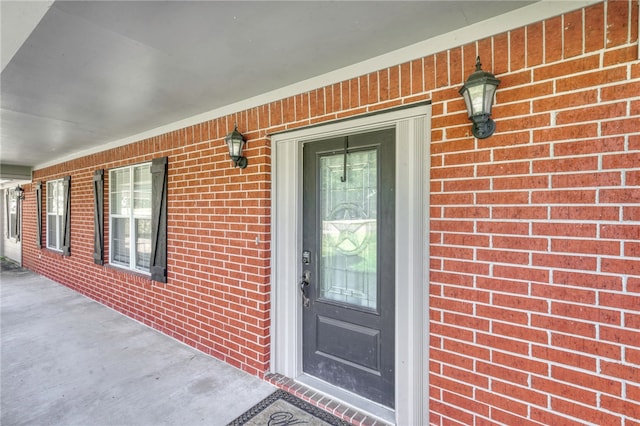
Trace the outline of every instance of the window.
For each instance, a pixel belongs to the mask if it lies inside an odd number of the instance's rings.
[[[152,162],[110,170],[109,175],[109,263],[136,271],[148,272],[152,280],[167,283],[167,205],[168,161],[167,157],[155,158]],[[100,221],[100,205],[99,201],[96,205],[96,221]],[[96,199],[100,198],[99,184],[96,185]],[[94,260],[99,257],[100,247],[94,253]],[[100,234],[96,238],[96,247],[100,244]],[[94,177],[94,181],[100,181],[100,177]]]
[[[150,272],[152,198],[151,185],[152,181],[151,164],[147,163],[139,165],[110,170],[110,245],[111,263],[136,270]]]
[[[46,228],[46,247],[53,250],[60,251],[65,255],[70,255],[70,187],[70,176],[65,177],[65,178],[47,182],[46,193]]]
[[[60,232],[62,228],[63,208],[64,204],[63,193],[63,182],[61,178],[60,180],[47,182],[47,199],[46,203],[47,209],[47,240],[46,247],[52,249],[57,250],[61,250],[61,241]]]
[[[8,220],[9,230],[9,238],[15,239],[18,235],[17,230],[17,209],[18,201],[15,194],[15,192],[12,188],[9,192],[9,216]]]
[[[19,210],[20,208],[19,201],[16,196],[16,193],[14,189],[7,189],[5,193],[6,195],[5,199],[6,215],[6,237],[9,239],[13,239],[19,242],[20,236],[20,223],[19,225],[20,215]]]

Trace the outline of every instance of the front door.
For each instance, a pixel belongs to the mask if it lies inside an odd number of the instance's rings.
[[[304,144],[303,221],[303,238],[301,298],[303,305],[303,371],[310,375],[388,407],[394,408],[395,256],[395,128],[311,142]]]

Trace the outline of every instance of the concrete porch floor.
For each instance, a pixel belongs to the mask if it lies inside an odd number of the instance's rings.
[[[275,390],[274,386],[174,340],[46,278],[22,269],[4,269],[0,276],[1,310],[1,383],[0,425],[93,425],[97,426],[160,425],[225,425]]]

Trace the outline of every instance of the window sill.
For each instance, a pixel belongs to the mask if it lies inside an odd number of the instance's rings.
[[[65,256],[64,257],[63,251],[47,247],[43,247],[42,250],[49,254],[53,255],[57,255],[62,258],[64,258]],[[66,257],[70,257],[71,256],[66,256]]]
[[[126,273],[138,278],[147,280],[151,282],[151,274],[145,272],[133,270],[125,267],[110,263],[105,262],[103,266],[108,269],[122,273]]]

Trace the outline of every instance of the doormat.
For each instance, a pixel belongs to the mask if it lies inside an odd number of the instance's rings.
[[[227,426],[241,426],[245,425],[258,426],[286,425],[339,426],[349,426],[350,424],[327,412],[282,390],[278,390],[254,406],[232,422]]]
[[[1,257],[0,258],[0,271],[3,272],[25,272],[27,271],[23,268],[17,263],[3,256]]]

